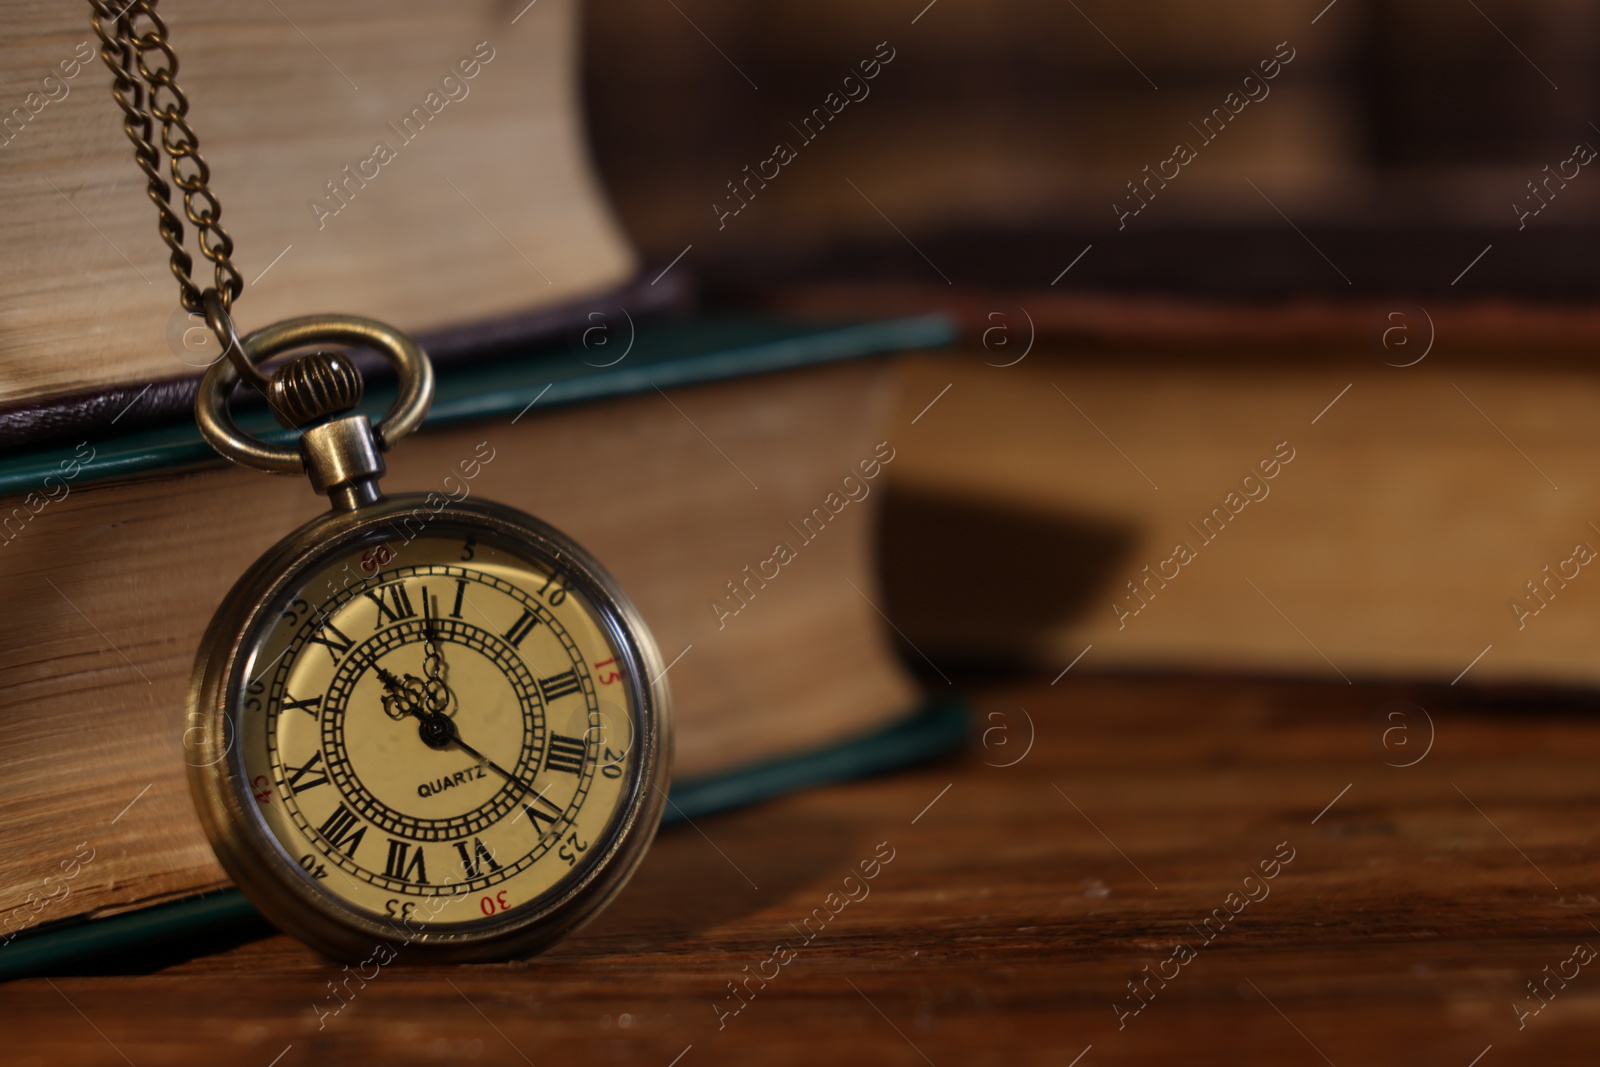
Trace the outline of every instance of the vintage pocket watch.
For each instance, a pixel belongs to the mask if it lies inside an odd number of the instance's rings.
[[[208,442],[235,463],[274,474],[306,475],[333,508],[285,537],[237,580],[205,632],[188,689],[185,741],[197,810],[219,860],[246,896],[276,925],[333,956],[357,960],[388,943],[417,958],[463,960],[517,957],[539,950],[595,915],[626,883],[654,836],[665,800],[671,748],[670,703],[660,654],[638,611],[596,561],[560,532],[514,508],[436,494],[382,497],[383,454],[420,425],[433,397],[433,377],[427,354],[405,334],[370,319],[330,315],[289,319],[239,338],[229,311],[242,286],[174,76],[177,64],[151,0],[117,8],[92,0],[95,30],[167,240],[184,307],[204,314],[224,351],[201,381],[195,417]],[[399,395],[376,426],[355,411],[363,388],[357,364],[340,352],[302,350],[328,344],[377,350],[395,366]],[[227,406],[242,378],[262,391],[281,424],[302,430],[296,446],[270,443],[241,432]],[[197,288],[152,135],[156,120],[189,219],[215,268],[216,286]],[[270,376],[261,367],[279,355],[287,357]]]

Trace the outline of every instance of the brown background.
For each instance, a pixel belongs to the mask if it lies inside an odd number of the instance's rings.
[[[716,286],[744,289],[749,280],[890,273],[941,283],[890,227],[885,215],[957,283],[1046,284],[1089,239],[1105,241],[1063,285],[1183,291],[1338,292],[1350,288],[1318,258],[1300,265],[1303,247],[1262,193],[1316,238],[1359,288],[1582,297],[1573,280],[1594,273],[1600,185],[1585,169],[1517,239],[1512,202],[1581,140],[1600,141],[1589,121],[1600,121],[1600,6],[1588,0],[1533,5],[1507,0],[1339,0],[1314,23],[1322,1],[1234,0],[1224,3],[1003,0],[975,5],[940,0],[911,24],[925,1],[743,4],[724,0],[597,0],[586,7],[584,66],[592,139],[603,176],[629,230],[649,258],[664,262],[694,243],[689,262]],[[853,104],[721,233],[710,206],[745,164],[754,164],[883,40],[898,51],[861,103]],[[1155,164],[1284,40],[1297,52],[1262,102],[1250,105],[1117,240],[1111,204],[1146,164]],[[1454,291],[1447,283],[1488,240],[1507,243]]]

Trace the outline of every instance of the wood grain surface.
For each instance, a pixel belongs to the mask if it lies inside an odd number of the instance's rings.
[[[401,959],[349,982],[342,1010],[328,988],[346,973],[285,938],[246,931],[230,943],[137,960],[7,984],[0,999],[7,1064],[356,1063],[929,1064],[1395,1064],[1451,1066],[1586,1062],[1600,1030],[1600,976],[1585,966],[1519,1027],[1517,1010],[1540,1006],[1524,985],[1560,969],[1578,944],[1600,945],[1594,837],[1600,728],[1573,702],[1488,697],[1469,691],[1225,679],[1142,679],[1070,674],[1061,680],[985,684],[970,749],[942,763],[880,780],[829,788],[665,832],[626,894],[592,926],[537,960],[507,965],[420,969]],[[745,967],[778,974],[719,1025]],[[1118,1021],[1145,966],[1177,977],[1150,983],[1141,1012]],[[808,942],[793,924],[836,907],[838,913]],[[1198,930],[1215,909],[1238,910],[1209,940]],[[1265,861],[1291,855],[1270,880],[1244,880]],[[859,881],[860,863],[892,853],[871,881]],[[1192,961],[1165,965],[1178,942],[1192,947]],[[794,951],[782,967],[767,963],[780,943]]]

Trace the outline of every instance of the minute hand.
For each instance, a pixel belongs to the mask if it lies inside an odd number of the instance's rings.
[[[529,783],[520,777],[508,771],[460,739],[457,734],[451,738],[453,743],[464,752],[499,774],[510,782],[518,786],[528,795],[542,799],[542,791],[537,790]]]

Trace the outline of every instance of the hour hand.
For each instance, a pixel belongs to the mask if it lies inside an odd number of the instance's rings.
[[[428,708],[432,713],[449,715],[453,713],[454,695],[447,682],[448,665],[445,661],[430,607],[431,598],[425,595],[423,632],[424,640],[424,655],[423,670],[426,677],[424,683]]]
[[[423,602],[424,618],[422,630],[425,650],[424,671],[430,681],[443,682],[447,671],[431,607],[431,596],[425,593]]]
[[[381,666],[376,672],[387,691],[382,699],[385,711],[392,718],[398,720],[408,715],[415,715],[420,718],[427,715],[423,708],[426,695],[426,686],[421,680],[409,675],[402,678]]]

